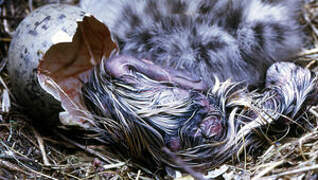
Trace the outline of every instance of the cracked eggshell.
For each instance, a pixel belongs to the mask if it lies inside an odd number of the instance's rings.
[[[62,42],[70,42],[76,31],[77,25],[77,20],[82,20],[85,14],[83,10],[78,7],[60,4],[56,4],[52,5],[46,5],[35,10],[31,13],[20,23],[10,44],[7,68],[12,85],[12,92],[16,97],[18,102],[27,110],[25,111],[35,118],[48,118],[56,121],[58,114],[57,112],[61,110],[60,102],[59,102],[41,88],[37,79],[37,69],[39,62],[48,49],[54,44]]]

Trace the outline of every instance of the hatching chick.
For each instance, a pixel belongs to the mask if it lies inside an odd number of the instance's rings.
[[[251,92],[239,84],[228,81],[221,83],[217,83],[205,95],[192,87],[205,87],[204,83],[193,76],[174,70],[161,67],[146,60],[142,60],[129,56],[115,56],[109,59],[104,59],[100,65],[95,67],[88,82],[83,85],[82,91],[85,102],[90,112],[94,114],[97,126],[95,130],[100,134],[99,138],[108,148],[125,158],[130,158],[137,162],[150,165],[149,168],[157,168],[163,165],[182,168],[177,162],[162,151],[162,147],[167,147],[183,160],[184,165],[197,168],[206,168],[218,165],[238,154],[243,147],[247,148],[248,152],[268,144],[268,139],[279,139],[288,133],[288,127],[296,121],[298,125],[304,122],[297,121],[300,116],[308,106],[317,104],[318,96],[318,84],[317,75],[308,70],[297,66],[291,63],[276,63],[269,68],[266,78],[266,88],[263,93]],[[276,127],[280,127],[280,131],[275,131]]]
[[[302,33],[297,18],[301,9],[301,0],[242,0],[238,1],[232,0],[173,0],[114,0],[88,1],[82,0],[81,4],[83,8],[95,15],[107,25],[111,32],[114,40],[119,44],[120,54],[133,56],[139,59],[146,58],[164,67],[171,67],[179,71],[185,71],[195,74],[210,86],[213,85],[215,76],[222,81],[229,79],[239,82],[243,81],[249,84],[256,84],[264,81],[264,76],[268,67],[275,62],[285,60],[295,55],[302,46]]]

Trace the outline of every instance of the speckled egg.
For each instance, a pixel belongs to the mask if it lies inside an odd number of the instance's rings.
[[[78,7],[69,5],[57,4],[52,5],[46,5],[35,10],[31,13],[21,22],[16,30],[9,49],[8,63],[7,67],[12,85],[12,93],[16,96],[18,103],[30,113],[34,118],[51,119],[57,119],[60,108],[61,110],[60,103],[42,89],[39,84],[37,78],[37,67],[42,57],[49,48],[53,45],[60,42],[70,42],[77,28],[77,20],[81,20],[86,13]]]

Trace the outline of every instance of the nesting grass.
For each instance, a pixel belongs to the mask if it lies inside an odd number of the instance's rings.
[[[8,49],[12,34],[20,21],[35,8],[48,3],[64,3],[75,4],[77,0],[0,0],[0,106],[0,179],[138,179],[169,178],[168,176],[164,177],[155,174],[133,164],[129,161],[123,162],[115,160],[103,150],[103,146],[97,145],[83,145],[60,134],[56,133],[42,133],[38,127],[32,125],[32,120],[19,110],[19,106],[10,92],[10,82],[5,67]],[[241,162],[235,163],[229,161],[225,164],[209,171],[204,178],[232,179],[318,179],[318,107],[311,107],[304,117],[311,122],[311,127],[299,137],[292,137],[286,138],[281,142],[273,145],[264,149],[263,154],[257,158],[246,155],[241,158]],[[318,73],[318,1],[312,0],[306,0],[303,13],[300,21],[304,26],[307,36],[305,48],[295,59],[295,62]],[[178,179],[193,179],[192,177],[185,174],[177,173]]]

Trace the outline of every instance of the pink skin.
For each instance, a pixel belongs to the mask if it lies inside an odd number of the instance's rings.
[[[201,94],[201,97],[198,99],[200,99],[198,103],[208,112],[212,112],[213,114],[206,113],[210,115],[208,115],[201,121],[199,125],[199,129],[197,131],[194,136],[199,136],[199,134],[202,134],[204,137],[209,139],[219,135],[222,133],[223,129],[221,122],[220,122],[222,114],[214,114],[217,112],[215,108],[212,106],[210,104],[208,100],[205,96]]]
[[[201,135],[202,133],[204,137],[208,138],[212,138],[222,133],[223,129],[222,125],[220,121],[221,118],[217,116],[208,116],[201,122],[199,126],[201,131]]]
[[[207,84],[200,80],[187,73],[182,72],[167,68],[164,69],[161,67],[152,63],[151,61],[147,60],[140,60],[130,56],[119,56],[106,60],[105,66],[107,70],[112,76],[116,78],[120,78],[128,74],[131,69],[132,69],[145,75],[154,80],[173,83],[176,84],[182,88],[187,89],[192,89],[200,91],[204,91],[208,89]]]
[[[203,138],[208,141],[213,140],[218,140],[218,138],[220,138],[223,133],[224,128],[223,127],[221,121],[221,117],[216,115],[210,115],[212,116],[208,116],[201,121],[198,126],[199,127],[194,127],[195,129],[193,130],[195,130],[191,136],[199,138]],[[178,137],[172,137],[169,139],[168,146],[173,152],[177,152],[177,151],[182,149],[181,139]]]

